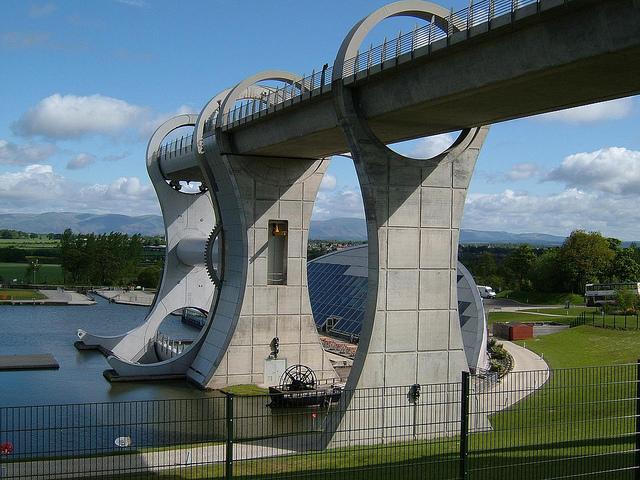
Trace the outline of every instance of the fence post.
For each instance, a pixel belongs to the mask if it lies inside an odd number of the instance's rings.
[[[636,364],[636,401],[635,444],[635,469],[634,476],[635,480],[640,480],[640,358]]]
[[[233,421],[234,415],[234,408],[233,401],[235,396],[231,393],[226,393],[226,443],[225,466],[225,478],[229,480],[233,478],[233,445],[234,431],[233,433],[234,425]]]
[[[468,465],[468,447],[469,425],[470,385],[470,376],[469,372],[463,371],[462,376],[461,405],[460,428],[460,468],[459,477],[461,480],[465,480],[469,478]]]

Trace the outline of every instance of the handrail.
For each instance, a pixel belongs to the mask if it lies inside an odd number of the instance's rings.
[[[516,19],[518,11],[531,5],[537,5],[536,12],[540,11],[540,4],[543,0],[470,0],[469,6],[457,11],[452,11],[446,19],[448,27],[445,32],[433,22],[404,34],[400,31],[397,37],[375,46],[371,45],[366,51],[358,51],[356,55],[344,62],[342,80],[364,74],[364,78],[369,76],[373,67],[384,67],[387,61],[395,61],[396,66],[401,56],[409,54],[412,58],[417,50],[427,47],[425,53],[430,54],[432,44],[445,39],[448,46],[450,37],[464,32],[469,37],[472,28],[485,24],[490,31],[492,22],[498,18],[507,18],[510,24]],[[267,88],[259,98],[243,99],[231,110],[226,114],[222,121],[222,126],[227,127],[258,117],[269,114],[276,109],[284,108],[302,100],[305,95],[310,97],[320,95],[331,90],[333,79],[333,69],[327,62],[323,67],[306,76],[301,76],[299,80],[288,83],[278,88]],[[192,134],[162,145],[157,152],[157,156],[169,159],[192,150]],[[205,122],[205,133],[211,132],[215,125],[217,110],[210,119]],[[564,4],[571,0],[563,0]]]
[[[367,77],[371,68],[379,66],[390,60],[396,60],[403,55],[410,54],[421,48],[430,46],[435,42],[449,38],[459,32],[468,32],[473,27],[486,24],[490,27],[493,20],[506,15],[511,15],[510,22],[514,21],[518,10],[533,4],[540,6],[541,0],[471,0],[469,6],[456,12],[452,11],[447,19],[448,29],[444,31],[432,23],[403,34],[400,32],[396,38],[389,40],[385,38],[384,42],[363,52],[359,51],[355,56],[345,61],[343,69],[343,79],[365,72]],[[315,96],[330,90],[333,79],[333,69],[326,63],[321,69],[315,70],[310,75],[301,77],[297,82],[289,83],[281,87],[267,91],[264,98],[243,100],[223,118],[222,126],[229,126],[258,114],[260,116],[270,113],[274,107],[291,105],[296,100],[301,100],[304,95]]]

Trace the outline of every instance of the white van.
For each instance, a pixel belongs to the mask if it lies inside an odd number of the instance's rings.
[[[496,294],[490,286],[482,286],[478,285],[477,287],[481,297],[483,298],[487,298],[492,299],[496,297]]]

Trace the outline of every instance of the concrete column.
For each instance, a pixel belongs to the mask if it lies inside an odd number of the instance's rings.
[[[280,358],[286,358],[288,365],[302,363],[312,368],[320,378],[336,378],[335,373],[321,346],[314,323],[308,293],[306,271],[306,255],[309,225],[315,198],[328,163],[325,159],[253,157],[234,154],[233,137],[223,131],[219,123],[214,136],[203,138],[201,146],[201,165],[218,205],[223,237],[223,266],[220,294],[207,338],[189,373],[190,378],[204,386],[216,388],[228,385],[249,383],[264,384],[264,363],[270,352],[270,343],[275,336],[280,340]],[[286,221],[288,225],[286,265],[286,285],[270,284],[268,277],[269,221]],[[253,77],[235,87],[220,103],[221,112],[227,111],[248,87],[262,78]],[[208,119],[214,110],[205,108],[202,116]]]
[[[457,297],[457,256],[460,225],[467,190],[479,151],[488,131],[487,127],[464,131],[450,149],[430,160],[415,160],[400,156],[380,143],[354,110],[353,92],[345,90],[339,97],[346,99],[342,126],[348,139],[361,186],[366,215],[369,243],[368,302],[357,354],[347,385],[347,390],[386,387],[376,391],[381,397],[372,400],[358,393],[354,399],[349,392],[344,400],[349,407],[336,427],[340,433],[333,440],[335,445],[358,441],[372,442],[384,441],[384,436],[404,434],[394,428],[394,416],[403,415],[404,407],[409,407],[404,394],[393,387],[404,387],[414,384],[440,384],[460,381],[461,372],[468,369],[459,321]],[[453,397],[460,393],[455,389],[442,388],[429,399],[424,396],[422,400],[433,404],[451,401],[451,405],[439,408],[437,414],[444,423],[440,431],[425,431],[424,435],[455,432],[457,408]],[[380,438],[357,438],[357,410],[372,403],[384,408],[377,413],[377,422],[387,427],[379,430]]]
[[[460,381],[461,371],[468,370],[457,310],[457,251],[460,225],[466,193],[479,151],[488,131],[487,127],[465,130],[448,150],[429,160],[416,160],[399,155],[380,142],[359,110],[357,84],[344,85],[341,79],[344,65],[354,56],[366,34],[384,19],[395,16],[408,16],[431,19],[440,28],[447,28],[446,11],[437,5],[416,0],[405,0],[380,8],[354,26],[341,45],[333,67],[334,77],[332,88],[336,113],[348,142],[362,190],[368,233],[368,301],[357,353],[343,400],[344,410],[330,419],[336,433],[331,440],[333,447],[355,442],[376,443],[405,434],[397,419],[411,403],[407,400],[408,386],[415,384],[441,384]],[[434,404],[434,413],[448,432],[447,421],[456,417],[455,390],[443,389],[422,397],[422,403]],[[360,409],[377,407],[375,417],[367,419],[367,428],[376,427],[375,434],[360,435]]]

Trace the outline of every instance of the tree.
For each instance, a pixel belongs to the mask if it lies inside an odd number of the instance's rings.
[[[514,287],[519,290],[526,290],[530,285],[528,277],[536,259],[536,255],[529,245],[525,244],[522,244],[512,251],[505,260],[505,267],[510,277],[513,279]]]
[[[585,283],[598,283],[607,276],[610,264],[615,255],[609,240],[605,238],[598,232],[586,232],[582,230],[575,230],[565,241],[560,249],[560,266],[565,276],[568,289],[573,292],[584,292]]]
[[[38,259],[37,258],[30,260],[26,272],[26,276],[27,282],[31,282],[36,285],[37,281],[37,272],[40,270],[41,266]]]
[[[639,299],[638,295],[634,291],[626,289],[620,289],[616,291],[615,299],[616,304],[620,310],[626,313],[634,313],[638,307]]]
[[[608,272],[610,280],[617,282],[625,282],[629,281],[636,282],[640,280],[640,267],[635,258],[635,253],[630,247],[625,249],[619,249],[615,251],[615,255],[611,264]]]
[[[559,268],[560,262],[560,252],[559,248],[548,248],[541,255],[537,257],[530,271],[529,277],[535,290],[537,291],[550,293],[563,291],[565,283],[564,272]]]
[[[146,288],[157,288],[159,285],[162,269],[160,266],[151,266],[147,267],[140,271],[137,278],[137,284]]]

